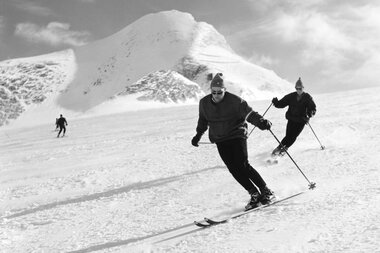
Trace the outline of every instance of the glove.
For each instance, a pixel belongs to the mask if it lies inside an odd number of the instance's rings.
[[[258,126],[260,130],[270,130],[272,125],[272,124],[269,120],[263,119],[261,119],[259,124]]]
[[[276,97],[275,96],[272,100],[272,103],[275,104],[278,102],[278,98]]]
[[[305,123],[308,123],[310,118],[311,117],[305,116],[303,117],[302,118]]]
[[[316,113],[316,111],[311,111],[308,116],[309,116],[309,118],[313,117]]]
[[[310,118],[314,116],[316,112],[314,111],[311,111],[309,112],[306,113],[306,116],[303,117],[303,119],[307,124],[309,122]]]
[[[200,140],[202,135],[198,134],[196,134],[193,138],[192,137],[191,144],[196,147],[200,146],[198,144]]]

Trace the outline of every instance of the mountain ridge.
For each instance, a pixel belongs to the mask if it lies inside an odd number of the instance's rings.
[[[115,97],[127,97],[125,91],[130,87],[143,87],[138,81],[144,79],[156,80],[159,88],[170,89],[162,83],[167,82],[172,86],[170,96],[164,97],[165,92],[156,92],[139,100],[146,107],[147,103],[158,101],[162,103],[196,103],[200,96],[208,92],[209,84],[207,77],[209,73],[224,72],[227,90],[238,94],[247,100],[262,99],[290,90],[291,85],[271,71],[255,65],[236,55],[223,36],[210,25],[204,22],[197,22],[191,14],[172,10],[147,15],[139,19],[113,35],[86,45],[35,57],[14,59],[0,62],[0,73],[3,73],[0,80],[0,96],[5,98],[9,102],[0,104],[0,126],[15,121],[29,121],[37,117],[39,122],[50,120],[62,112],[78,118],[97,107],[97,113],[102,114],[101,106],[105,101],[109,105]],[[26,104],[23,97],[19,95],[21,90],[26,89],[25,83],[36,84],[29,87],[33,103]],[[190,88],[184,93],[178,92],[176,99],[172,89],[176,83],[183,88]],[[25,69],[23,78],[17,78],[17,73],[22,73]],[[7,75],[8,71],[14,73],[10,79]],[[44,88],[39,87],[37,83],[41,83]],[[131,110],[127,104],[125,110]]]

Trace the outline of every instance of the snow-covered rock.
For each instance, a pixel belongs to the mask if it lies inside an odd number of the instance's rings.
[[[141,101],[157,101],[165,103],[173,102],[176,103],[180,101],[185,102],[190,99],[194,100],[198,100],[204,93],[196,83],[190,81],[186,78],[174,71],[164,71],[162,70],[149,74],[136,82],[136,83],[124,88],[126,89],[115,96],[125,96],[130,94],[141,93],[141,95],[137,99]]]
[[[68,50],[52,54],[31,58],[26,58],[14,60],[8,60],[0,63],[0,126],[9,123],[10,120],[18,118],[25,111],[32,106],[40,105],[50,96],[64,87],[69,80],[69,60],[72,55],[72,51]]]

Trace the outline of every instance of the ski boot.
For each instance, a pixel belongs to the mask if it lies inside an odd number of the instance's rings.
[[[278,146],[273,150],[271,156],[272,154],[272,157],[278,156],[281,150],[281,145]]]
[[[250,192],[251,198],[247,205],[246,204],[245,209],[246,211],[257,207],[261,205],[260,198],[260,193],[256,191],[252,192]]]
[[[266,185],[261,191],[260,199],[258,200],[262,203],[261,204],[265,205],[270,203],[275,200],[275,196],[273,191],[271,191]]]
[[[279,156],[284,156],[286,153],[288,149],[288,146],[287,148],[284,144],[280,151],[278,155]]]
[[[279,144],[281,145],[278,146],[273,150],[271,155],[273,156],[271,157],[282,156],[286,153],[286,152],[288,148],[284,145]]]

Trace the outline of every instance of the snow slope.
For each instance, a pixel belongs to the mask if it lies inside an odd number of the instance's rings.
[[[221,217],[242,209],[248,200],[248,195],[233,179],[219,157],[215,145],[204,144],[197,148],[191,146],[190,141],[195,132],[198,109],[196,105],[122,113],[113,115],[72,120],[68,118],[68,136],[57,140],[54,123],[37,127],[0,130],[0,247],[2,252],[278,252],[379,252],[380,220],[379,152],[380,124],[380,103],[376,95],[380,89],[373,88],[314,96],[318,111],[311,124],[326,149],[322,150],[308,126],[289,152],[308,178],[317,184],[316,189],[276,206],[235,219],[229,223],[208,229],[198,229],[191,222],[207,217]],[[259,171],[279,198],[307,189],[308,183],[287,156],[276,165],[268,165],[265,161],[268,154],[277,144],[270,132],[255,129],[248,141],[250,162]],[[273,132],[281,139],[285,129],[284,111],[272,107],[266,115],[273,123]],[[264,112],[270,101],[257,101],[249,103],[256,111]]]

